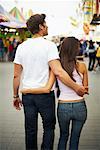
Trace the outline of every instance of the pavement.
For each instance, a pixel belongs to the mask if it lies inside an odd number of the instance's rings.
[[[24,121],[23,108],[21,111],[17,111],[13,108],[12,103],[13,97],[12,99],[13,94],[12,89],[13,83],[12,85],[13,79],[13,63],[9,62],[4,62],[6,63],[0,63],[0,150],[25,150],[24,133]],[[79,146],[79,150],[100,150],[100,70],[95,71],[97,72],[91,71],[93,72],[89,72],[89,95],[85,97],[88,110],[88,118],[85,124],[81,134],[80,142]],[[39,115],[38,124],[38,144],[39,150],[41,143],[43,130],[42,129],[42,124],[40,116]],[[57,149],[58,140],[59,136],[59,130],[58,121],[56,124],[55,134],[54,149],[55,150]],[[88,63],[88,59],[86,59],[86,63]],[[56,101],[57,103],[57,98]]]

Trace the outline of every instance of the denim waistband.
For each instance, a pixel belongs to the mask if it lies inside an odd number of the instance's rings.
[[[81,103],[85,101],[84,97],[83,99],[79,100],[68,101],[66,100],[67,101],[62,100],[58,100],[58,103],[73,103],[71,104],[76,103]]]

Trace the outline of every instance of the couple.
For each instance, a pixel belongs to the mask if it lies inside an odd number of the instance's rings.
[[[68,139],[69,133],[69,127],[71,119],[72,121],[72,127],[70,141],[69,149],[72,150],[72,149],[77,150],[78,148],[79,139],[82,128],[86,120],[87,115],[87,111],[84,99],[83,97],[85,93],[88,93],[88,85],[87,70],[85,64],[80,62],[76,61],[76,57],[79,51],[79,47],[80,43],[76,38],[72,37],[65,38],[61,45],[60,52],[60,59],[56,45],[52,42],[45,39],[43,37],[48,34],[48,28],[46,24],[45,18],[45,14],[37,14],[30,17],[27,22],[27,26],[28,30],[32,33],[32,38],[28,39],[18,46],[15,57],[14,62],[14,72],[13,87],[14,97],[13,104],[16,109],[20,110],[23,104],[25,119],[25,134],[26,150],[38,150],[37,143],[38,114],[39,112],[42,119],[44,133],[43,131],[43,139],[41,147],[42,150],[52,150],[53,148],[54,136],[54,132],[56,120],[55,113],[55,102],[54,89],[53,85],[55,81],[55,76],[58,81],[60,90],[61,91],[58,102],[58,107],[57,111],[58,119],[60,130],[60,136],[58,146],[58,150],[65,150]],[[23,89],[21,90],[22,94],[22,101],[20,100],[19,93],[19,89],[21,77],[23,71],[23,78],[22,82],[23,84]]]

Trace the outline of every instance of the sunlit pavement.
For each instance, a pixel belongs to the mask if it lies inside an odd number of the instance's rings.
[[[0,63],[0,150],[25,150],[24,135],[24,121],[23,108],[21,111],[17,111],[13,108],[12,103],[12,90],[13,70],[13,63]],[[81,136],[79,150],[100,150],[100,72],[99,70],[96,72],[89,72],[89,82],[90,92],[89,96],[86,96],[86,101],[88,109],[88,119],[83,129]],[[42,136],[42,127],[41,118],[39,117],[38,137],[38,140],[39,150],[40,148]],[[59,130],[58,123],[56,124],[55,137],[54,150],[56,150],[59,136]]]

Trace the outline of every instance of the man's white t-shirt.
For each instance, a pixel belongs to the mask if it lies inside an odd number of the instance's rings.
[[[59,56],[58,51],[56,45],[52,42],[47,40],[42,37],[37,37],[39,38],[32,38],[28,39],[18,46],[15,57],[14,62],[14,63],[22,65],[23,69],[23,78],[22,82],[23,84],[23,88],[36,88],[45,86],[49,78],[49,67],[48,62],[52,60],[59,59]]]

